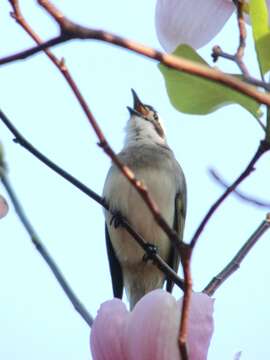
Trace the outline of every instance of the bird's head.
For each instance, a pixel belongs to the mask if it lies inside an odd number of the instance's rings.
[[[142,103],[135,91],[131,89],[133,97],[134,102],[133,107],[127,107],[130,113],[130,118],[126,129],[127,131],[127,140],[134,141],[139,141],[146,142],[144,141],[155,142],[165,144],[166,140],[165,133],[162,122],[158,113],[152,106]]]

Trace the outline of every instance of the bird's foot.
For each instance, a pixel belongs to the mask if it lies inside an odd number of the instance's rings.
[[[147,243],[147,252],[144,254],[143,259],[144,262],[148,262],[149,260],[153,260],[154,256],[158,253],[158,247],[150,243]]]
[[[124,218],[124,216],[119,212],[121,211],[114,211],[111,218],[110,222],[110,226],[112,226],[112,225],[116,228],[118,228],[121,224]]]

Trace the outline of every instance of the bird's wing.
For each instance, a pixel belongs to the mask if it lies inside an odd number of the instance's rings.
[[[185,220],[186,208],[186,202],[185,195],[184,193],[184,197],[182,192],[176,193],[175,202],[174,225],[174,229],[178,234],[180,239],[182,240],[183,238],[183,233]],[[170,253],[169,258],[168,264],[177,274],[180,259],[179,255],[175,248],[171,245]],[[167,278],[166,289],[168,292],[172,292],[173,286],[174,286],[174,282],[172,280],[168,279]]]
[[[121,267],[119,262],[117,258],[111,242],[110,237],[107,226],[107,224],[105,224],[105,232],[106,242],[107,254],[109,262],[112,284],[114,297],[122,299],[123,293],[123,276]]]

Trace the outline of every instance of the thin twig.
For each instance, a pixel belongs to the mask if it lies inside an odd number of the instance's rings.
[[[218,46],[214,46],[212,50],[212,57],[214,62],[216,62],[220,56],[221,57],[230,60],[236,63],[239,68],[245,79],[250,79],[250,75],[248,70],[243,60],[246,43],[246,34],[247,36],[244,18],[244,1],[240,0],[234,2],[237,9],[236,13],[237,15],[237,21],[239,32],[239,41],[237,49],[235,54],[229,54],[225,52]]]
[[[239,44],[235,55],[236,57],[236,61],[241,71],[244,76],[249,77],[249,72],[243,60],[245,48],[246,46],[246,35],[247,37],[246,27],[244,19],[244,5],[245,5],[243,0],[238,0],[236,4],[237,10],[237,20],[239,31]]]
[[[72,38],[63,35],[59,35],[45,42],[40,45],[34,46],[28,49],[19,52],[15,54],[13,54],[0,58],[0,65],[8,64],[13,62],[16,61],[25,59],[48,48],[65,42],[70,40]]]
[[[150,195],[145,185],[135,177],[135,174],[126,165],[121,162],[116,154],[110,146],[82,94],[63,61],[59,61],[49,50],[45,50],[46,54],[62,73],[82,108],[88,120],[96,134],[99,140],[99,145],[110,158],[122,173],[125,176],[138,192],[152,213],[156,221],[168,236],[175,248],[180,252],[182,244],[179,240],[178,234],[169,225],[163,217],[157,205]],[[19,2],[16,0],[10,0],[13,10],[13,16],[16,20],[39,45],[40,45],[42,41],[41,39],[26,22],[21,13],[19,7]],[[65,20],[62,13],[57,10],[53,5],[45,1],[38,2],[48,11],[49,11],[56,21],[59,21],[60,27],[63,21],[69,29],[70,23]],[[62,33],[65,31],[61,26]]]
[[[15,20],[28,34],[38,45],[42,45],[43,41],[39,36],[30,26],[23,16],[21,11],[20,9],[19,0],[9,0],[10,3],[13,10],[14,11],[10,13],[11,17],[15,19]],[[62,63],[63,61],[58,59],[48,48],[43,49],[43,50],[50,59],[59,69],[62,73],[64,75],[65,73],[62,68]]]
[[[25,139],[21,133],[17,130],[4,113],[0,109],[0,117],[3,122],[15,137],[15,142],[19,144],[27,150],[33,155],[37,158],[48,167],[73,185],[78,189],[109,211],[109,208],[104,198],[101,197],[96,193],[84,184],[67,172],[54,163],[33,146],[30,142]],[[171,269],[168,265],[157,253],[153,253],[149,248],[147,244],[140,234],[136,232],[124,217],[121,217],[121,224],[143,249],[146,253],[149,258],[153,260],[156,265],[162,271],[163,271],[167,278],[171,279],[180,289],[184,290],[184,284],[182,279],[178,276],[176,272]]]
[[[251,174],[251,172],[255,170],[255,165],[256,163],[264,153],[270,150],[270,144],[264,140],[260,142],[260,143],[258,148],[256,152],[249,163],[246,168],[234,182],[233,184],[229,186],[226,190],[217,200],[210,208],[206,215],[204,217],[200,224],[191,240],[190,244],[193,249],[195,245],[205,226],[208,222],[214,213],[225,199],[236,189],[239,184]]]
[[[260,103],[267,105],[270,105],[270,95],[257,91],[257,89],[236,78],[226,74],[218,70],[178,57],[164,53],[131,40],[129,40],[111,33],[81,26],[69,20],[62,15],[61,18],[59,15],[58,22],[61,27],[61,34],[55,38],[47,41],[42,44],[12,55],[0,59],[0,65],[3,64],[10,63],[17,60],[24,59],[49,47],[75,39],[93,39],[103,41],[129,50],[151,59],[156,60],[171,68],[191,74],[219,83],[244,94]],[[59,11],[55,14],[61,14]]]
[[[244,79],[247,83],[251,84],[257,87],[262,87],[268,91],[270,90],[270,86],[267,82],[258,79],[251,76],[245,63],[243,59],[244,57],[244,53],[246,45],[246,39],[247,35],[245,22],[244,17],[244,6],[245,4],[243,0],[235,0],[234,2],[237,9],[237,20],[239,32],[239,41],[237,51],[233,54],[229,54],[223,51],[220,46],[214,46],[212,50],[212,57],[214,62],[217,62],[220,57],[231,61],[235,62],[242,74]],[[258,122],[265,132],[266,129],[263,123],[258,119],[257,120]]]
[[[64,276],[48,251],[42,242],[39,238],[28,219],[8,179],[4,174],[1,178],[2,183],[6,190],[17,214],[20,220],[28,234],[32,242],[35,246],[38,251],[49,267],[55,277],[57,281],[76,310],[81,316],[87,324],[91,327],[93,323],[93,317],[89,313],[85,307],[78,298],[68,283]]]
[[[270,202],[265,202],[258,199],[254,197],[246,195],[238,190],[234,190],[233,193],[234,194],[242,200],[253,205],[264,208],[270,208]],[[209,172],[213,178],[217,181],[217,183],[221,185],[222,187],[227,189],[229,186],[229,184],[225,182],[217,172],[217,171],[213,169],[209,169]]]
[[[247,255],[251,249],[268,229],[270,228],[270,212],[266,217],[266,218],[259,226],[256,230],[247,241],[230,262],[219,274],[212,279],[208,285],[204,288],[203,292],[210,296],[212,296],[219,287],[239,268],[242,261]]]
[[[234,54],[229,54],[223,51],[221,47],[216,45],[216,46],[213,47],[211,57],[212,55],[213,61],[214,62],[215,62],[219,59],[217,58],[222,58],[230,60],[234,62],[236,62],[236,55]],[[253,77],[249,75],[246,75],[242,77],[245,81],[246,82],[257,87],[261,87],[269,91],[270,89],[270,84],[266,82]]]

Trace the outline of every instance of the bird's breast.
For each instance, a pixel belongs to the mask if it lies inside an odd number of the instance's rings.
[[[127,219],[134,228],[147,242],[157,246],[159,254],[166,260],[169,254],[170,244],[166,235],[156,222],[146,204],[137,191],[121,173],[117,169],[113,169],[105,184],[104,191],[104,196],[108,202],[111,209],[116,211],[120,211]],[[174,208],[176,189],[174,179],[167,170],[158,169],[139,169],[136,173],[136,177],[146,185],[150,195],[154,200],[160,210],[162,215],[170,226],[173,226],[174,214]],[[111,241],[118,258],[121,263],[132,264],[142,261],[144,252],[130,235],[121,227],[116,228],[110,224],[111,215],[107,211],[106,219]]]

